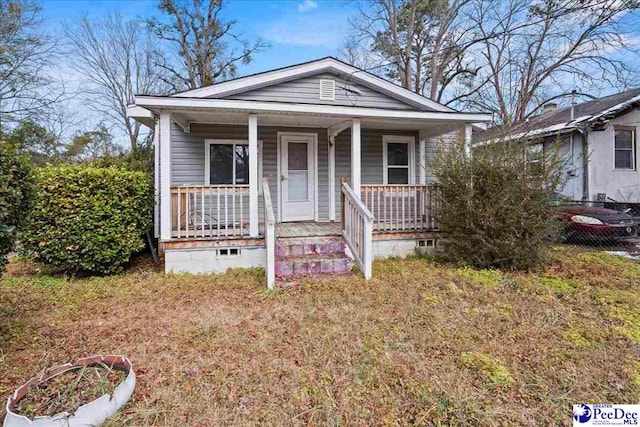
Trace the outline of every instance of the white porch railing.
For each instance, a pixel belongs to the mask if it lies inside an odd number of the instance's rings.
[[[267,285],[268,289],[273,289],[275,282],[275,217],[273,209],[269,186],[267,177],[263,181],[264,235],[266,250],[266,269]]]
[[[436,204],[437,184],[429,185],[361,185],[361,197],[364,204],[375,217],[373,229],[378,232],[396,232],[438,229],[435,219],[437,208]]]
[[[171,222],[172,237],[179,238],[196,238],[203,237],[226,238],[236,238],[249,237],[249,186],[214,185],[171,186]]]
[[[346,182],[342,182],[342,202],[343,216],[342,220],[343,232],[343,237],[353,256],[358,266],[367,280],[371,278],[372,274],[372,262],[373,258],[372,249],[372,238],[374,217],[369,210]]]

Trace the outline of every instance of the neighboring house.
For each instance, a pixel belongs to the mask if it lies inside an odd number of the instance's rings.
[[[269,287],[277,275],[343,271],[351,265],[344,248],[368,278],[371,274],[371,261],[374,256],[406,255],[420,246],[435,246],[435,231],[432,177],[425,163],[442,135],[461,133],[470,144],[473,123],[489,122],[490,115],[459,112],[331,57],[257,74],[167,96],[136,95],[135,106],[129,106],[128,116],[155,128],[157,212],[156,233],[165,256],[165,271],[219,272],[231,267],[266,267]]]
[[[514,124],[508,131],[501,128],[490,128],[478,138],[486,141],[502,137],[514,138],[523,137],[533,138],[535,142],[527,148],[527,154],[534,159],[558,142],[559,153],[563,158],[567,175],[567,182],[561,194],[573,200],[595,201],[604,196],[619,202],[640,203],[640,181],[638,135],[640,128],[640,88],[624,92],[560,109],[553,103],[544,107],[544,112],[523,122]]]

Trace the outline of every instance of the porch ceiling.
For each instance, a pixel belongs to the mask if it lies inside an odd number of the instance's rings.
[[[402,130],[424,130],[427,136],[434,136],[457,130],[465,123],[464,121],[386,118],[361,118],[361,127],[365,129]],[[277,114],[259,113],[258,118],[258,126],[288,127],[327,128],[345,123],[345,118],[317,115],[289,114]],[[199,123],[208,124],[248,125],[248,113],[223,111],[216,112],[191,110],[177,110],[172,112],[172,116],[178,122],[184,124],[194,124]]]

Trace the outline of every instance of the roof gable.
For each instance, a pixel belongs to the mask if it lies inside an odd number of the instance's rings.
[[[331,104],[336,105],[363,106],[377,107],[373,97],[384,103],[383,99],[387,98],[389,105],[394,105],[393,109],[413,109],[423,111],[434,111],[453,112],[454,110],[425,97],[403,88],[365,71],[342,62],[334,58],[329,57],[318,60],[271,71],[256,74],[172,95],[171,97],[188,98],[245,99],[252,100],[251,96],[257,96],[259,100],[269,92],[267,88],[275,88],[284,89],[283,84],[294,81],[303,81],[310,77],[330,74],[340,79],[336,83],[336,98],[340,100]],[[344,93],[345,87],[354,90],[352,100],[362,99],[362,103],[348,104],[349,95]],[[356,92],[367,92],[365,97]],[[282,102],[286,98],[278,97],[278,101]],[[317,104],[326,104],[318,99]],[[381,105],[379,108],[390,108]],[[372,99],[363,99],[370,96]]]
[[[344,77],[333,73],[325,72],[280,83],[223,97],[227,99],[257,101],[264,101],[327,105],[348,106],[391,109],[396,110],[426,110],[424,107],[420,108],[357,83],[348,80]],[[322,82],[332,82],[334,86],[333,98],[322,97],[320,92]],[[432,108],[427,111],[434,111]]]

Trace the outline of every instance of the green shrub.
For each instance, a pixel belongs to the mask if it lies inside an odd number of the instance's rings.
[[[7,262],[7,256],[14,248],[16,236],[24,222],[32,206],[35,194],[35,188],[30,166],[25,156],[18,154],[16,150],[5,143],[0,142],[0,273]]]
[[[526,141],[502,141],[474,150],[472,156],[466,155],[464,141],[456,141],[440,148],[431,166],[439,183],[437,222],[445,238],[440,252],[444,259],[481,268],[528,269],[539,265],[544,259],[545,250],[551,243],[551,237],[557,233],[559,222],[556,218],[554,203],[557,191],[563,183],[562,165],[556,150],[548,150],[539,163],[526,162],[524,154]]]
[[[38,171],[37,180],[41,193],[30,220],[25,239],[25,247],[33,253],[37,259],[69,272],[108,274],[119,271],[135,252],[142,250],[144,246],[143,234],[150,227],[153,196],[150,178],[146,174],[117,168],[99,168],[87,165],[46,167]]]

